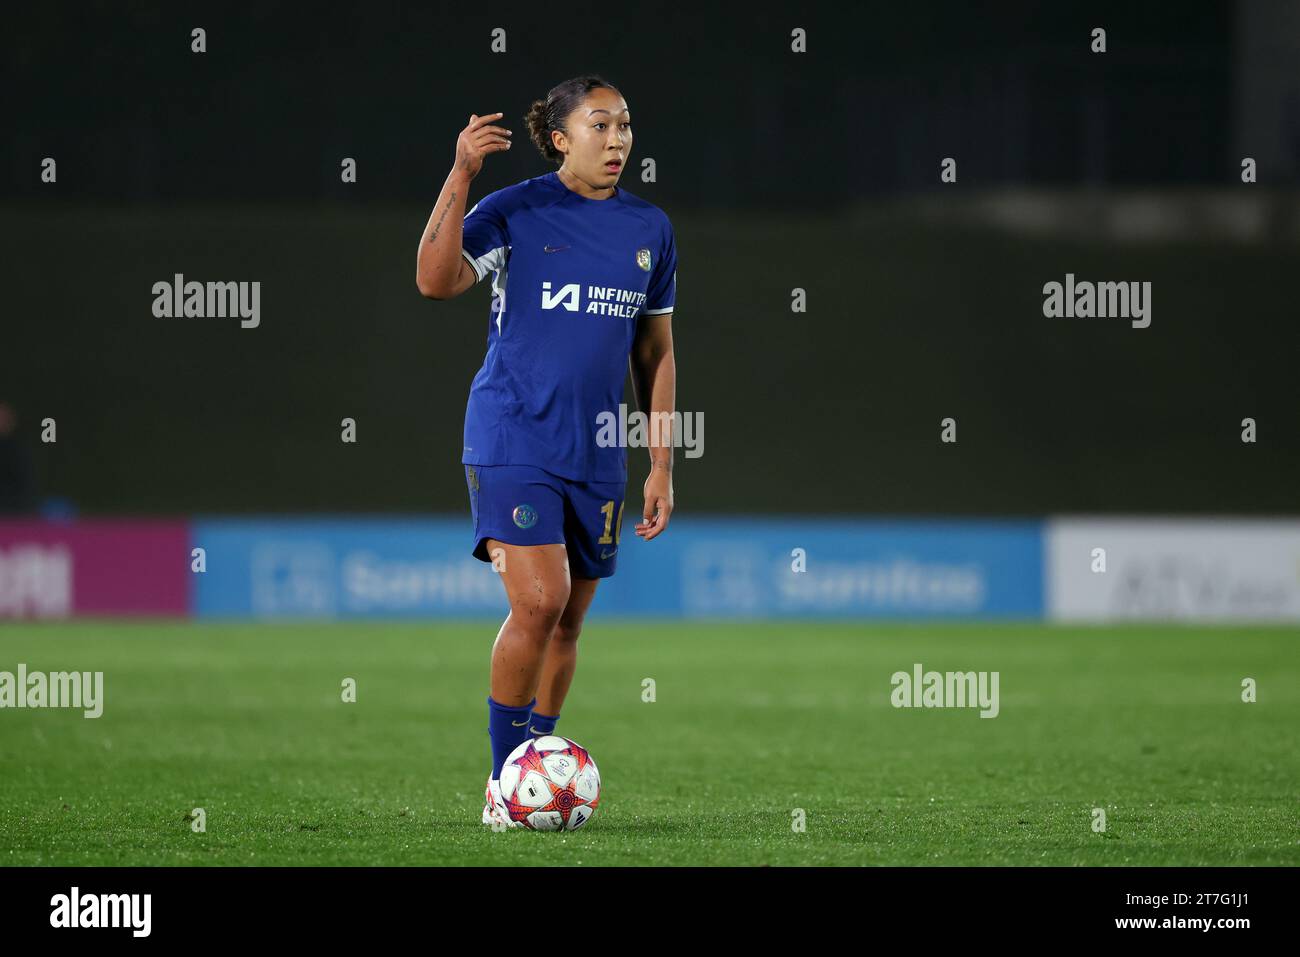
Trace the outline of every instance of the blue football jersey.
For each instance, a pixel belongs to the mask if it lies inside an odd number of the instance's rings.
[[[626,449],[597,445],[601,412],[618,416],[630,351],[639,316],[673,312],[677,260],[673,230],[665,213],[620,187],[606,200],[587,199],[566,187],[554,171],[488,194],[465,215],[462,251],[480,281],[491,274],[492,295],[485,362],[472,382],[465,419],[463,463],[473,465],[530,465],[576,481],[626,481]]]

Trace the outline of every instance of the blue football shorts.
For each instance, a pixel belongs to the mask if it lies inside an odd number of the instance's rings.
[[[572,578],[596,579],[612,576],[616,568],[626,483],[574,481],[562,478],[534,466],[503,466],[465,465],[474,527],[473,556],[485,562],[492,562],[487,550],[488,538],[513,545],[565,544]]]

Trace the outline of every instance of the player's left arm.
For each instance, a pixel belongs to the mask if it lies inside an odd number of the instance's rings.
[[[671,326],[672,312],[653,315],[642,315],[639,320],[629,359],[634,392],[639,409],[647,414],[649,421],[649,451],[651,462],[650,474],[644,485],[643,520],[635,525],[635,533],[648,542],[666,530],[673,507],[672,470],[673,460],[673,414],[675,407],[675,365]]]

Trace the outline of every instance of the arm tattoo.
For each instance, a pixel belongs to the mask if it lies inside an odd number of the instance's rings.
[[[453,191],[436,224],[430,235],[428,242],[432,243],[436,242],[447,213],[456,200],[457,194]]]

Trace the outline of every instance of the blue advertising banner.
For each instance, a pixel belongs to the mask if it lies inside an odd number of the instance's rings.
[[[1043,524],[1037,521],[700,519],[681,513],[660,538],[647,544],[632,534],[629,519],[621,535],[618,573],[601,584],[592,612],[608,615],[752,619],[783,618],[1040,618],[1044,613]],[[466,518],[199,519],[192,525],[193,546],[205,548],[207,572],[195,575],[195,614],[202,617],[273,618],[413,618],[502,616],[509,610],[496,572],[470,555],[471,526]]]

